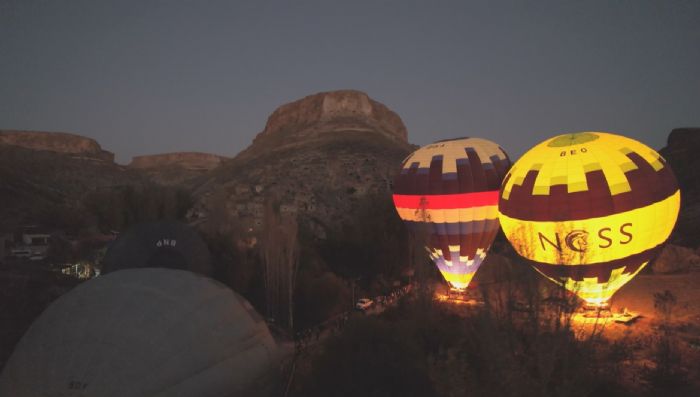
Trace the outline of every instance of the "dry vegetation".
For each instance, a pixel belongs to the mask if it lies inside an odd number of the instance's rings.
[[[679,298],[670,291],[648,292],[657,307],[631,326],[605,322],[585,326],[572,319],[578,302],[572,296],[513,259],[493,254],[487,271],[476,280],[480,288],[471,291],[482,295],[486,303],[481,307],[435,301],[429,288],[421,290],[378,317],[356,316],[343,333],[330,339],[323,346],[299,358],[301,370],[297,374],[291,394],[301,396],[331,395],[342,396],[637,396],[657,395],[670,396],[696,396],[700,390],[697,374],[699,370],[697,349],[680,335],[689,325],[677,317]]]

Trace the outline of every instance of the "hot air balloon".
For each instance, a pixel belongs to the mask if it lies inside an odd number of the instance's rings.
[[[161,267],[187,270],[206,275],[211,275],[212,267],[209,249],[196,230],[182,222],[169,220],[163,220],[141,223],[133,226],[123,233],[109,246],[102,263],[102,275],[126,268]]]
[[[629,281],[657,256],[674,227],[680,207],[680,192],[673,172],[665,161],[657,152],[637,141],[620,135],[598,132],[583,132],[561,135],[548,139],[532,148],[515,163],[502,183],[499,204],[499,219],[505,235],[517,252],[528,261],[539,273],[578,295],[591,307],[605,307],[614,293]]]
[[[510,161],[506,153],[496,144],[488,140],[479,138],[459,138],[436,142],[418,149],[404,160],[401,172],[395,179],[393,200],[399,215],[412,230],[425,230],[428,235],[426,249],[445,279],[452,288],[459,290],[466,289],[483,260],[498,231],[497,207],[499,186],[510,166]]]
[[[122,270],[85,282],[53,302],[34,322],[19,342],[0,375],[0,396],[28,397],[41,396],[88,396],[119,397],[174,396],[193,397],[271,394],[279,364],[280,352],[265,323],[246,300],[222,284],[189,271],[156,268]]]

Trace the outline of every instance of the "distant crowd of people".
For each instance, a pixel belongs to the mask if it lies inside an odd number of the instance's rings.
[[[295,335],[295,352],[299,353],[307,348],[311,344],[320,340],[321,336],[325,333],[329,333],[333,335],[340,332],[345,326],[351,314],[350,312],[343,312],[322,323],[298,332]]]
[[[295,351],[297,354],[302,352],[311,344],[319,341],[324,334],[333,335],[340,333],[347,323],[353,312],[357,312],[357,310],[352,311],[345,311],[317,325],[298,332],[294,335],[295,347]],[[394,290],[390,294],[377,296],[373,301],[375,306],[379,306],[386,307],[395,304],[402,297],[411,292],[413,286],[409,284],[400,287]]]

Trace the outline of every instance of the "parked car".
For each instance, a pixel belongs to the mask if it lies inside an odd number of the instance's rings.
[[[32,254],[33,253],[29,250],[25,249],[12,249],[11,252],[10,256],[12,257],[19,258],[29,258]]]
[[[357,301],[355,308],[358,310],[365,311],[372,307],[374,303],[372,299],[366,298],[362,298]]]

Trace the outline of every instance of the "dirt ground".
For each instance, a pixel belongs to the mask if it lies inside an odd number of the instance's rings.
[[[666,332],[670,335],[675,347],[680,354],[681,367],[690,382],[700,388],[700,269],[695,269],[691,272],[680,274],[663,275],[643,274],[636,277],[618,291],[613,298],[612,311],[618,311],[624,308],[640,314],[640,318],[630,324],[607,323],[600,336],[611,341],[630,341],[635,347],[634,355],[621,364],[628,368],[628,384],[635,384],[634,375],[645,368],[651,368],[656,365],[654,352],[659,341]],[[666,321],[664,317],[655,307],[654,295],[669,291],[677,299],[670,312],[670,321]]]
[[[639,314],[638,318],[627,323],[619,323],[614,321],[582,319],[581,315],[575,315],[572,319],[571,326],[578,339],[585,339],[595,336],[608,345],[618,344],[627,346],[628,352],[627,356],[620,359],[619,365],[622,382],[629,390],[644,394],[643,374],[657,366],[659,345],[665,336],[670,339],[679,361],[679,367],[690,383],[700,390],[700,268],[694,268],[688,272],[676,274],[642,274],[638,275],[614,295],[611,304],[611,312],[618,313],[624,309]],[[655,306],[655,294],[662,294],[668,290],[675,300],[666,318]],[[485,285],[492,283],[498,289],[499,282],[494,282],[499,275],[492,269],[474,280]],[[467,317],[469,312],[476,309],[472,305],[453,305],[456,311],[462,311]],[[543,279],[537,283],[539,288],[550,289],[553,284]],[[475,291],[469,291],[474,296],[479,296]],[[517,272],[523,271],[515,266]]]
[[[673,310],[673,317],[675,321],[686,321],[700,324],[700,268],[688,273],[667,275],[641,274],[637,276],[624,286],[614,295],[612,304],[613,309],[625,307],[642,314],[644,318],[656,319],[657,315],[654,306],[654,293],[660,293],[666,290],[670,291],[678,300]]]
[[[639,318],[627,324],[611,322],[606,322],[602,331],[602,336],[613,341],[623,338],[655,338],[666,327],[671,330],[681,345],[681,349],[688,352],[700,352],[700,268],[689,273],[666,275],[643,274],[637,276],[614,295],[611,304],[612,312],[620,312],[626,308],[628,311],[639,314]],[[655,294],[662,294],[668,290],[676,300],[670,311],[669,322],[655,307]]]

